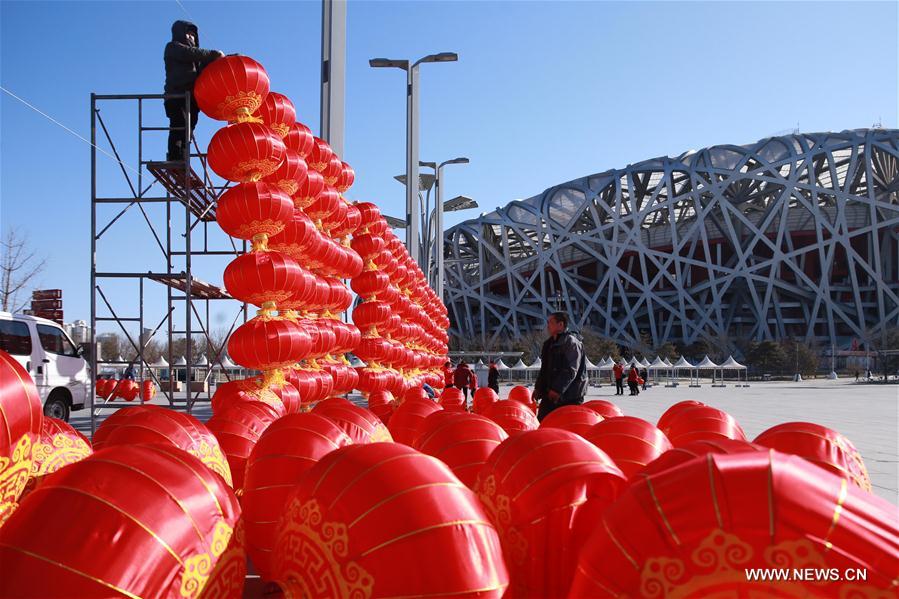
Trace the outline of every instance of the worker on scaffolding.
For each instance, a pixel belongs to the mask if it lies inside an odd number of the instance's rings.
[[[191,139],[197,122],[199,111],[192,92],[197,77],[205,66],[224,55],[221,51],[201,49],[199,45],[198,27],[189,21],[179,20],[172,24],[172,40],[165,46],[164,57],[166,77],[164,90],[166,94],[180,94],[191,91],[190,106],[190,133]],[[170,121],[170,128],[168,142],[167,161],[183,161],[185,150],[183,146],[187,116],[185,101],[181,99],[166,99],[164,103],[166,114]]]

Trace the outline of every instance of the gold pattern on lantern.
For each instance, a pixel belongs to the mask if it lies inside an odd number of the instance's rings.
[[[233,482],[231,472],[226,459],[222,453],[220,448],[217,444],[211,445],[205,441],[201,441],[200,446],[188,452],[197,457],[211,470],[221,476],[229,486],[233,487]]]
[[[261,106],[263,99],[260,95],[253,91],[239,91],[237,95],[226,96],[223,102],[219,103],[217,107],[218,114],[223,114],[227,115],[232,114],[236,115],[236,122],[249,122],[262,123],[262,120],[252,115]]]
[[[33,441],[30,433],[26,433],[17,441],[10,458],[0,457],[0,524],[5,521],[18,505],[17,501],[21,495],[31,475],[32,465],[32,453]]]

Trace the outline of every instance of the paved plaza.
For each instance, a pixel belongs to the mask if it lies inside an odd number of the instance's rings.
[[[694,389],[683,383],[674,389],[658,385],[643,392],[637,397],[615,397],[614,385],[590,386],[588,399],[606,399],[617,403],[625,413],[655,423],[668,406],[685,399],[694,399],[728,412],[740,423],[750,440],[773,425],[793,421],[805,421],[817,423],[843,433],[854,443],[861,453],[867,467],[875,493],[895,504],[899,504],[899,385],[864,384],[845,379],[833,381],[818,379],[798,383],[788,382],[753,382],[749,388],[735,387],[732,383],[723,388],[713,388],[708,381]],[[71,423],[87,435],[90,431],[90,418],[87,409],[73,414]],[[209,404],[196,405],[194,413],[200,420],[206,421],[211,415]],[[513,384],[501,384],[501,394],[504,398]],[[101,419],[113,411],[102,410]],[[162,402],[158,396],[154,403]]]

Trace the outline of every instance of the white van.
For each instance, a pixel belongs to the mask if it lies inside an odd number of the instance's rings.
[[[81,357],[81,352],[57,323],[43,318],[0,312],[0,348],[8,353],[26,369],[33,379],[44,406],[44,415],[68,421],[70,411],[83,409],[88,398],[90,382],[87,362]]]

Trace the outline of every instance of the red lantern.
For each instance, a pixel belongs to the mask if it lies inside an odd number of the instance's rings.
[[[537,429],[540,424],[536,417],[535,413],[519,402],[517,401],[500,401],[491,405],[486,411],[484,415],[498,424],[511,436],[527,431]]]
[[[277,186],[281,191],[290,196],[292,201],[294,197],[298,195],[307,177],[308,172],[308,168],[304,160],[295,152],[289,149],[285,152],[285,158],[276,171],[264,178],[263,181]]]
[[[148,402],[152,400],[155,396],[157,392],[156,387],[152,380],[144,380],[141,384],[140,396],[143,402]]]
[[[488,408],[500,399],[494,390],[488,387],[481,387],[474,392],[472,403],[472,411],[477,414],[485,413]]]
[[[442,409],[439,405],[429,400],[416,399],[403,402],[391,417],[388,427],[392,437],[395,441],[412,447],[419,434],[421,425],[426,417],[433,413]]]
[[[213,413],[221,413],[236,404],[247,402],[260,402],[268,405],[280,416],[299,411],[301,402],[297,388],[292,384],[288,377],[288,382],[279,387],[275,384],[266,384],[260,375],[244,379],[239,379],[219,384],[212,398],[211,402]]]
[[[384,442],[392,441],[392,437],[382,422],[372,413],[342,398],[330,398],[318,403],[312,413],[328,418],[336,424],[357,444]]]
[[[345,193],[353,185],[355,178],[355,171],[348,163],[342,162],[341,174],[336,186],[340,193]]]
[[[333,187],[326,185],[324,189],[320,192],[316,198],[305,210],[306,212],[314,221],[318,222],[330,215],[336,208],[340,200],[339,196]]]
[[[267,318],[263,316],[255,318],[241,325],[231,336],[228,341],[228,353],[235,362],[250,369],[269,371],[292,365],[307,355],[312,347],[312,342],[307,331],[294,322],[279,318]]]
[[[409,389],[405,393],[402,398],[402,402],[419,400],[417,401],[432,401],[430,395],[420,386],[416,386]]]
[[[314,137],[310,129],[306,125],[296,122],[288,128],[288,132],[283,138],[286,147],[296,152],[299,156],[305,160],[311,151],[314,145]]]
[[[753,443],[787,453],[797,455],[847,480],[856,486],[868,492],[872,490],[870,479],[862,457],[850,440],[843,435],[829,428],[812,423],[802,422],[788,422],[769,428],[758,436]]]
[[[246,56],[230,56],[220,58],[205,66],[194,84],[193,92],[200,110],[212,119],[229,122],[250,120],[268,96],[270,85],[268,76],[263,67],[256,61]]]
[[[617,416],[600,422],[594,426],[583,436],[606,453],[616,464],[629,480],[647,464],[653,461],[673,447],[665,435],[652,424],[641,419],[628,416]]]
[[[224,285],[229,294],[240,301],[262,307],[267,303],[279,303],[289,298],[297,289],[299,285],[306,282],[298,265],[293,259],[278,252],[256,251],[238,256],[227,265],[224,274]]]
[[[346,214],[343,220],[337,228],[332,231],[333,235],[338,238],[343,238],[349,236],[357,230],[361,223],[361,215],[357,207],[351,204],[347,204],[343,199],[343,203],[346,207]]]
[[[45,477],[59,470],[68,465],[81,461],[92,454],[93,450],[89,441],[79,432],[63,420],[45,416],[43,420],[40,438],[33,446],[31,472],[26,487],[19,500],[39,485]],[[2,526],[2,516],[0,516],[0,526]]]
[[[232,485],[232,476],[228,464],[214,435],[197,419],[187,414],[159,406],[147,405],[118,410],[104,420],[93,435],[95,450],[100,450],[115,446],[139,444],[163,444],[178,448],[197,457],[207,467],[221,476],[228,485]]]
[[[640,470],[635,477],[651,476],[676,467],[697,457],[709,454],[732,454],[761,451],[762,447],[746,441],[740,441],[721,438],[723,439],[693,441],[681,447],[676,447],[669,450]]]
[[[316,201],[319,195],[324,191],[325,187],[324,179],[321,174],[316,171],[309,169],[306,178],[299,188],[295,195],[292,196],[295,208],[299,210],[305,210]]]
[[[327,142],[317,137],[314,137],[314,144],[309,154],[306,158],[308,165],[313,169],[324,175],[324,172],[333,155],[333,151]]]
[[[739,440],[746,440],[743,430],[733,417],[723,411],[707,406],[700,406],[684,410],[676,415],[672,420],[666,435],[676,448],[697,440],[714,440],[723,438]]]
[[[529,406],[533,402],[531,392],[529,388],[524,386],[515,386],[510,391],[507,399],[513,401],[518,401],[525,405]]]
[[[157,444],[111,447],[49,475],[0,529],[0,561],[4,569],[0,581],[0,597],[94,597],[127,596],[162,597],[241,596],[246,569],[240,529],[235,531],[240,513],[238,502],[222,478],[209,471],[197,458],[175,447]]]
[[[491,520],[497,525],[511,579],[510,597],[565,597],[572,579],[578,554],[586,539],[596,526],[600,515],[616,498],[626,484],[623,474],[603,452],[577,435],[560,429],[540,429],[510,437],[494,450],[479,473],[475,489]]]
[[[43,424],[42,403],[30,375],[17,361],[4,351],[0,349],[0,527],[15,507],[17,500],[27,483],[32,467],[32,446],[39,441]]]
[[[604,400],[592,400],[581,404],[585,407],[591,409],[604,418],[611,418],[623,416],[622,410],[612,402]]]
[[[232,474],[234,488],[238,495],[242,494],[247,457],[266,428],[280,416],[272,407],[260,402],[246,402],[234,405],[223,411],[213,415],[206,424],[207,428],[216,437],[227,460]]]
[[[474,487],[479,471],[495,448],[509,437],[501,427],[487,418],[473,414],[445,412],[440,411],[428,416],[421,425],[419,437],[415,444],[416,449],[439,459],[449,467],[462,483],[470,488]]]
[[[541,428],[558,428],[570,431],[580,435],[585,436],[592,427],[603,420],[603,417],[593,410],[582,405],[565,405],[554,410],[548,415],[543,420],[540,424]]]
[[[444,390],[441,394],[439,399],[439,403],[444,410],[454,412],[467,412],[466,399],[461,389],[452,387]]]
[[[343,164],[338,156],[332,155],[325,168],[322,172],[325,179],[326,184],[335,187],[342,176],[343,170]]]
[[[224,127],[215,133],[208,146],[208,162],[211,169],[222,178],[232,181],[243,182],[257,181],[275,172],[285,158],[286,148],[280,137],[269,128],[260,124],[247,122]]]
[[[899,570],[899,528],[896,524],[896,507],[797,457],[768,451],[728,455],[710,455],[650,477],[640,477],[597,521],[593,533],[579,557],[569,597],[646,596],[649,588],[686,597],[730,596],[735,597],[830,597],[895,595],[896,574]],[[862,567],[866,574],[861,589],[857,582],[838,575],[823,584],[816,579],[761,580],[748,577],[746,572],[774,568],[795,572],[807,568],[838,574]]]
[[[706,404],[692,400],[685,400],[672,405],[666,410],[659,419],[656,426],[664,433],[667,435],[671,423],[676,416],[683,411],[695,407],[703,406]]]
[[[272,236],[278,234],[294,217],[293,200],[275,186],[265,182],[252,182],[234,186],[223,193],[217,204],[216,217],[221,228],[230,236],[241,239],[251,240],[258,236]]]
[[[288,500],[273,554],[277,581],[287,596],[302,596],[310,599],[340,597],[375,597],[474,596],[499,599],[509,583],[496,532],[472,492],[458,482],[445,465],[435,459],[393,442],[343,447],[325,456],[306,474]],[[320,566],[314,569],[306,566],[310,556]],[[434,547],[440,547],[440,559],[433,559]]]
[[[351,439],[335,424],[328,419],[315,414],[291,414],[277,420],[266,429],[250,452],[247,462],[244,494],[242,498],[243,518],[246,525],[247,552],[255,567],[265,580],[272,580],[274,574],[271,568],[271,555],[277,534],[277,519],[283,511],[285,502],[290,492],[304,474],[320,459],[332,451],[352,443]]]
[[[379,236],[384,231],[378,232],[371,231],[371,227],[375,226],[383,220],[379,208],[375,204],[368,202],[361,202],[356,204],[357,208],[359,208],[362,219],[360,227],[362,232],[368,232]]]
[[[380,329],[388,320],[390,316],[390,308],[385,302],[375,301],[366,301],[357,305],[352,312],[352,317],[354,324],[362,330],[364,335],[377,335]]]
[[[296,111],[294,105],[287,97],[282,94],[274,92],[270,92],[260,106],[256,115],[266,125],[276,132],[279,136],[283,138],[287,136],[296,120]]]
[[[302,212],[292,210],[293,216],[286,223],[282,231],[270,238],[268,245],[271,250],[281,252],[302,263],[308,255],[316,253],[318,246],[322,244],[324,239],[310,218]]]

